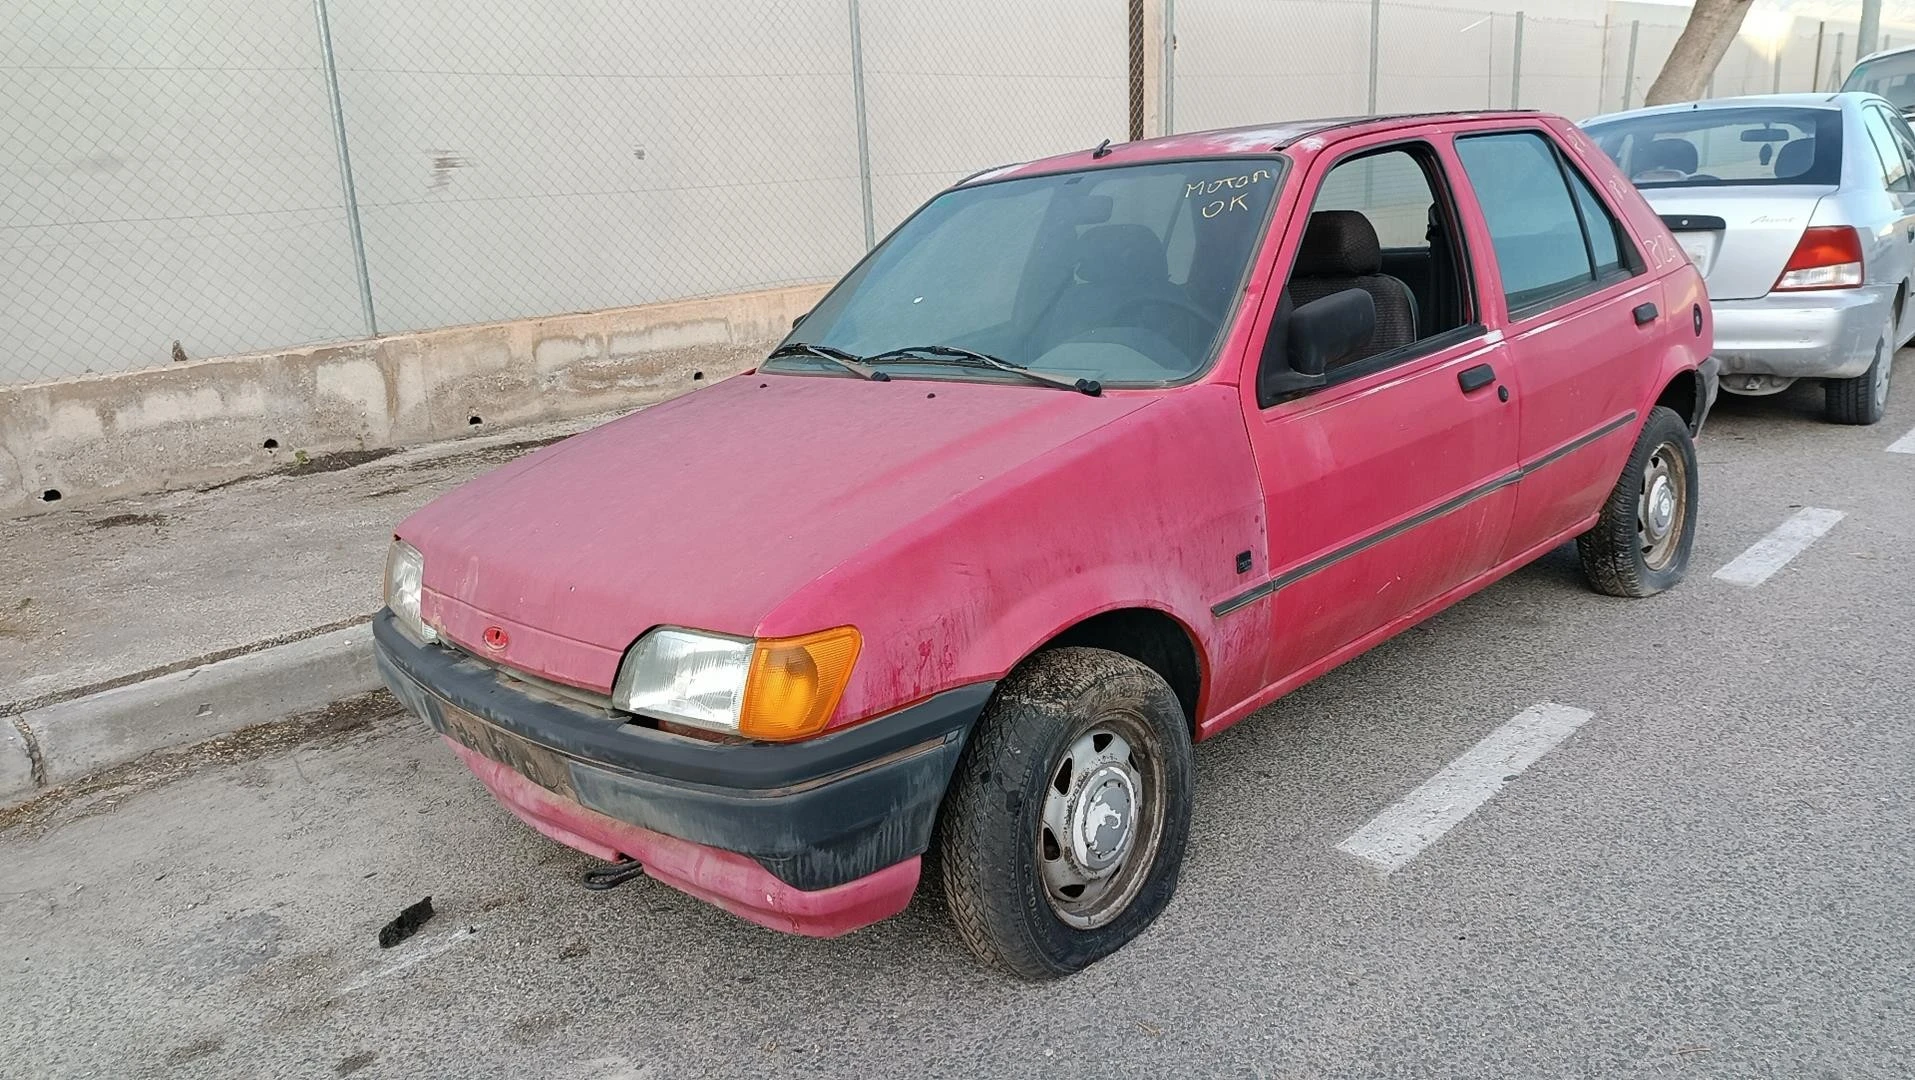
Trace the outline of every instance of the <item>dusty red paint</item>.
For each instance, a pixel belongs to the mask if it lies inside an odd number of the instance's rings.
[[[832,724],[852,724],[956,686],[1000,678],[1059,631],[1104,610],[1147,607],[1169,615],[1191,636],[1203,670],[1196,734],[1206,738],[1292,688],[1498,578],[1591,525],[1661,389],[1707,357],[1712,339],[1701,281],[1649,207],[1571,124],[1549,116],[1485,114],[1375,121],[1324,131],[1296,143],[1266,237],[1215,366],[1190,385],[1089,396],[1011,382],[933,384],[750,373],[636,414],[522,459],[427,506],[397,530],[426,554],[423,617],[456,643],[476,645],[490,625],[509,635],[502,662],[562,683],[608,692],[625,649],[649,628],[666,623],[745,636],[790,636],[848,623],[863,631],[864,649]],[[1263,410],[1253,397],[1256,361],[1320,178],[1348,153],[1408,137],[1432,144],[1457,196],[1485,334],[1448,349]],[[1450,141],[1459,133],[1508,128],[1545,129],[1572,152],[1642,249],[1649,271],[1523,321],[1504,310],[1489,236]],[[1079,152],[998,172],[1028,174],[1186,157],[1270,153],[1271,130],[1251,128],[1128,144],[1101,161]],[[1512,472],[1522,478],[1218,618],[1212,605]],[[466,754],[517,812],[586,851],[638,853],[576,806],[558,809]],[[1456,372],[1489,362],[1512,399],[1459,397]],[[737,897],[692,874],[680,886],[730,905]],[[1637,328],[1630,309],[1652,300],[1665,317]],[[1690,305],[1706,312],[1702,334],[1691,330]],[[1247,550],[1255,572],[1239,574],[1234,557]]]
[[[841,886],[807,893],[785,884],[746,857],[673,838],[601,815],[536,785],[514,771],[446,737],[445,741],[501,803],[533,828],[560,843],[611,862],[621,853],[641,862],[647,875],[769,929],[817,937],[835,937],[903,911],[918,885],[921,859],[915,857]]]

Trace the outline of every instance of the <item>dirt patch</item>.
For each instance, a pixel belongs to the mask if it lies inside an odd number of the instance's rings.
[[[200,1039],[173,1049],[166,1056],[166,1060],[169,1065],[181,1065],[216,1053],[224,1047],[223,1037],[214,1036]]]
[[[0,610],[0,638],[12,637],[21,638],[28,636],[29,631],[26,625],[26,620],[33,603],[32,597],[25,597],[13,605],[10,610]],[[5,715],[5,710],[0,708],[0,715]]]
[[[312,456],[304,456],[303,451],[298,453],[292,463],[263,474],[245,476],[204,486],[196,490],[202,493],[214,492],[239,484],[274,476],[304,476],[345,470],[369,463],[399,452],[399,447],[382,447],[340,451]]]
[[[379,690],[337,702],[325,709],[239,730],[192,746],[164,751],[46,791],[27,802],[0,810],[0,835],[19,827],[38,832],[60,822],[107,814],[131,796],[213,768],[248,762],[305,744],[332,746],[406,714],[386,690]]]
[[[399,451],[397,447],[383,447],[341,451],[309,457],[279,471],[287,475],[300,476],[338,471],[359,466],[391,455]]]
[[[88,523],[89,528],[93,531],[133,526],[163,526],[167,520],[164,514],[150,513],[123,513],[109,516]]]

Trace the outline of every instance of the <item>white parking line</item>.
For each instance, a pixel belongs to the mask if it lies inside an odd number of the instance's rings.
[[[1544,702],[1519,713],[1338,845],[1338,849],[1388,873],[1401,868],[1489,799],[1593,716],[1590,711]]]
[[[1762,539],[1713,574],[1716,579],[1735,584],[1749,586],[1760,585],[1829,531],[1846,516],[1842,511],[1805,506]]]
[[[1887,452],[1915,455],[1915,428],[1907,433],[1886,448]]]

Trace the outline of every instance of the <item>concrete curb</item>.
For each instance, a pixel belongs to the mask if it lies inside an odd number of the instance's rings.
[[[188,745],[257,724],[324,707],[342,699],[377,689],[381,685],[372,653],[370,624],[359,624],[22,712],[8,718],[0,760],[0,804],[12,803],[57,786],[161,750]]]

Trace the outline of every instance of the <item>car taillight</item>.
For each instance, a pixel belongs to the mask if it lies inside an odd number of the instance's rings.
[[[1794,291],[1859,287],[1863,282],[1862,244],[1856,229],[1844,226],[1806,228],[1774,287],[1773,291]]]

